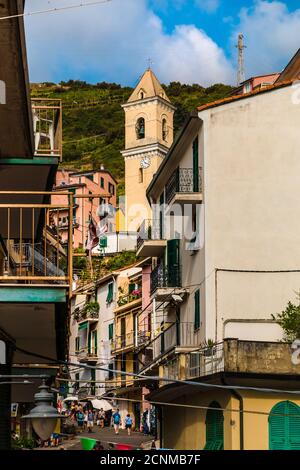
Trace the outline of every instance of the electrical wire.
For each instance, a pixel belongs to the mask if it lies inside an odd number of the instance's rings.
[[[197,382],[189,380],[185,380],[171,379],[167,377],[153,376],[146,376],[141,374],[113,369],[97,366],[93,366],[86,364],[82,364],[82,367],[89,370],[99,370],[112,373],[112,374],[126,376],[143,380],[158,382],[165,382],[177,384],[210,389],[227,390],[236,390],[253,391],[262,393],[266,393],[300,395],[300,390],[291,390],[277,389],[262,387],[255,387],[236,385],[222,385],[203,382]],[[78,363],[73,363],[73,362],[54,359],[43,355],[28,351],[22,348],[15,346],[15,350],[16,350],[24,354],[52,362],[61,365],[78,367]]]
[[[113,1],[113,0],[96,0],[91,2],[85,3],[81,2],[80,4],[71,5],[64,7],[58,7],[49,9],[30,12],[26,12],[18,14],[8,16],[0,17],[0,21],[5,20],[23,17],[27,17],[37,15],[49,13],[54,13],[68,10],[82,8],[97,5],[109,3]]]

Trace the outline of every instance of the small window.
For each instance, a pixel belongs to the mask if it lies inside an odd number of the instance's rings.
[[[143,100],[144,98],[144,93],[142,90],[140,93],[140,99]]]
[[[167,119],[166,121],[165,117],[162,121],[162,137],[163,141],[167,141],[168,133]]]
[[[111,283],[109,283],[108,288],[108,293],[106,301],[108,304],[112,302],[113,300],[113,289],[114,285],[113,282]]]
[[[105,188],[105,184],[104,179],[102,176],[100,179],[100,186],[103,190]]]
[[[92,174],[88,174],[90,175],[86,175],[86,178],[90,180],[90,181],[94,181],[94,175]]]
[[[109,193],[113,195],[115,195],[115,186],[111,183],[109,183]]]
[[[143,118],[139,118],[136,124],[136,132],[137,138],[138,140],[146,138],[145,137],[145,119]]]
[[[140,168],[139,171],[139,183],[143,183],[144,178],[143,169],[144,168]]]

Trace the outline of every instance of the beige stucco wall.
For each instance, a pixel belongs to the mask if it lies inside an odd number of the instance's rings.
[[[299,270],[300,252],[299,238],[300,222],[298,215],[300,208],[299,174],[300,170],[299,147],[299,128],[300,106],[292,103],[294,88],[287,87],[200,112],[199,117],[203,119],[204,189],[205,229],[205,270],[206,276],[217,268],[225,268],[237,270]],[[280,312],[290,300],[295,300],[300,283],[300,273],[265,274],[219,273],[215,291],[216,281],[214,274],[206,279],[206,336],[214,338],[217,306],[217,339],[221,340],[223,336],[223,322],[231,318],[270,319],[272,313]],[[242,326],[240,332],[241,338],[246,330]],[[273,339],[279,339],[277,330]]]

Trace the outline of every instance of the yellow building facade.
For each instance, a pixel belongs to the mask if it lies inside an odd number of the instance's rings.
[[[127,103],[122,106],[125,112],[125,149],[122,153],[125,160],[126,229],[130,231],[136,231],[142,221],[150,218],[150,207],[146,195],[146,190],[173,142],[173,118],[175,110],[161,85],[152,70],[148,69],[142,77]]]

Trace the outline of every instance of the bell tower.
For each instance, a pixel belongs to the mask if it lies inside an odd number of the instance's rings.
[[[126,210],[126,230],[135,231],[143,220],[151,217],[150,207],[146,195],[147,188],[169,150],[173,142],[173,121],[175,109],[152,70],[149,68],[143,75],[126,104],[122,106],[125,112],[125,149],[122,153],[125,160],[125,188]]]

